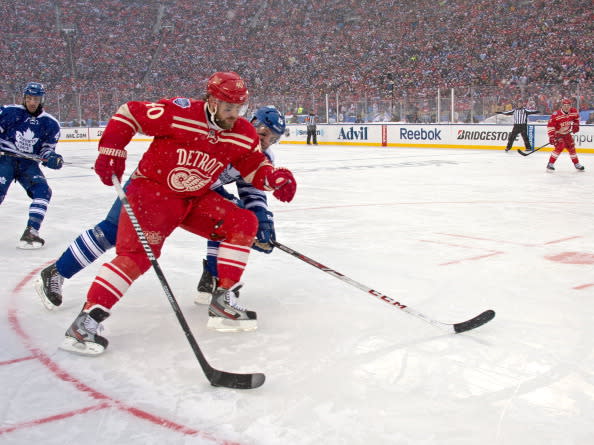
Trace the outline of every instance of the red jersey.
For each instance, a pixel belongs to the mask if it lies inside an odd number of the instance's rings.
[[[561,109],[554,112],[549,119],[547,126],[547,131],[549,138],[554,138],[572,133],[577,133],[579,130],[579,114],[576,108],[570,108],[568,113],[566,113]]]
[[[132,101],[122,105],[110,120],[99,142],[99,147],[123,149],[137,132],[154,137],[148,149],[143,155],[138,165],[137,174],[147,178],[166,187],[173,192],[189,196],[199,196],[209,191],[209,187],[218,177],[228,164],[232,164],[241,174],[244,179],[260,189],[264,189],[264,178],[273,168],[271,164],[260,148],[259,138],[253,126],[245,118],[239,118],[231,130],[222,130],[209,123],[206,114],[206,102],[180,97],[160,100],[156,103]]]

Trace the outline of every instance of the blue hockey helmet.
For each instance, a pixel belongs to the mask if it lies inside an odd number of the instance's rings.
[[[284,134],[286,126],[285,121],[285,117],[273,106],[263,106],[257,110],[251,120],[254,127],[259,127],[260,125],[264,125],[270,129],[273,132],[279,136],[281,136]]]
[[[45,91],[44,87],[41,83],[35,82],[28,82],[23,91],[23,95],[36,96],[43,96],[45,95]]]

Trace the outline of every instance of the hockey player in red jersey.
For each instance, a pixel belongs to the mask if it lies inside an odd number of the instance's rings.
[[[156,103],[132,101],[122,105],[110,120],[99,142],[99,154],[94,169],[104,184],[112,186],[112,174],[121,179],[125,168],[126,146],[137,131],[155,137],[142,157],[127,189],[128,199],[154,253],[158,257],[165,240],[177,226],[208,239],[221,241],[218,264],[219,286],[212,299],[209,309],[209,316],[220,317],[239,330],[254,330],[257,314],[240,306],[237,301],[240,282],[258,226],[257,219],[251,211],[242,209],[212,190],[210,186],[228,164],[232,164],[245,179],[261,190],[270,190],[277,199],[289,203],[296,193],[296,182],[290,170],[273,167],[261,150],[255,128],[245,119],[240,116],[248,98],[248,89],[240,76],[232,72],[218,72],[209,77],[205,101],[182,98],[162,99]],[[98,325],[110,315],[110,311],[136,279],[150,268],[150,263],[126,213],[121,212],[116,247],[116,256],[111,262],[104,264],[88,290],[87,299],[81,312],[67,331],[61,349],[88,355],[102,354],[108,343],[107,339],[97,334]]]
[[[571,99],[566,98],[561,101],[561,108],[553,113],[550,118],[547,125],[547,131],[550,144],[554,146],[554,149],[550,156],[547,166],[547,171],[555,171],[554,165],[561,152],[566,148],[569,153],[572,161],[576,169],[580,171],[584,171],[584,167],[579,162],[572,134],[579,132],[579,114],[576,108],[571,107]]]

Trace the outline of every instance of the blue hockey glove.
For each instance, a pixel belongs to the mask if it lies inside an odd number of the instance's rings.
[[[262,208],[258,207],[254,211],[259,223],[256,238],[252,246],[255,250],[269,254],[271,253],[274,247],[270,242],[275,240],[275,232],[273,218],[273,213]]]
[[[42,162],[42,165],[48,167],[48,168],[57,170],[62,168],[63,164],[63,157],[59,154],[54,151],[50,151],[47,156],[46,160]]]

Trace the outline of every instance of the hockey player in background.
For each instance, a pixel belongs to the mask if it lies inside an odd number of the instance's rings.
[[[119,215],[121,211],[121,201],[117,198],[104,220],[79,235],[66,249],[55,262],[44,268],[35,284],[36,290],[47,309],[52,310],[62,304],[62,287],[64,278],[69,279],[93,262],[105,252],[115,246]],[[266,194],[245,182],[236,169],[228,165],[211,188],[226,198],[253,212],[258,220],[258,230],[252,248],[268,253],[274,248],[270,242],[275,236],[273,217],[267,206]],[[258,109],[251,120],[259,137],[262,150],[272,163],[274,159],[271,146],[279,141],[285,130],[285,118],[275,107],[267,106]],[[203,264],[203,272],[198,289],[199,294],[196,300],[196,304],[209,304],[218,282],[217,261],[219,241],[208,241],[207,258]],[[209,328],[229,330],[229,327],[219,323],[218,317],[209,317]],[[236,181],[239,198],[226,191],[223,185]]]
[[[553,113],[550,118],[547,125],[547,131],[549,139],[549,143],[555,147],[550,156],[547,166],[547,171],[551,172],[555,170],[554,165],[558,157],[565,148],[568,151],[575,168],[579,171],[584,171],[584,167],[580,163],[576,152],[574,140],[572,134],[579,132],[579,114],[576,108],[571,107],[572,100],[568,98],[564,98],[561,103],[561,108]]]
[[[220,176],[214,186],[217,191],[255,214],[258,220],[258,230],[252,248],[265,253],[271,253],[274,247],[272,243],[275,239],[275,232],[272,212],[268,208],[266,194],[245,181],[233,166],[229,166]],[[274,107],[268,106],[259,108],[250,121],[255,128],[259,137],[262,150],[269,160],[274,164],[274,156],[270,147],[279,141],[286,128],[284,116]],[[220,242],[209,240],[207,244],[207,256],[203,263],[203,273],[198,285],[198,294],[195,300],[196,304],[205,304],[209,303],[218,285],[218,278],[217,265]],[[209,327],[219,330],[230,330],[223,324],[219,324],[220,318],[209,317]],[[223,186],[232,182],[236,183],[239,199],[225,190]]]
[[[256,130],[246,119],[240,117],[248,97],[248,91],[243,80],[234,72],[218,72],[209,77],[205,101],[182,98],[162,99],[156,103],[132,101],[122,105],[108,123],[99,143],[99,153],[94,169],[104,184],[113,186],[112,175],[121,178],[125,169],[126,146],[137,131],[155,137],[141,160],[127,188],[128,198],[156,258],[165,240],[177,226],[211,240],[220,240],[218,269],[219,283],[209,307],[209,317],[222,317],[226,323],[240,329],[252,329],[256,324],[256,313],[240,306],[236,301],[241,279],[258,226],[257,217],[209,188],[228,164],[232,164],[246,180],[259,189],[272,191],[274,196],[281,201],[290,202],[296,191],[296,182],[290,170],[273,167],[261,150]],[[108,340],[97,333],[98,326],[109,316],[112,308],[123,296],[132,283],[150,268],[150,262],[126,213],[122,212],[119,219],[115,258],[102,266],[90,287],[82,311],[67,330],[61,349],[87,355],[101,354],[108,345]]]
[[[17,246],[23,249],[38,249],[44,245],[44,240],[38,234],[47,210],[52,194],[46,179],[39,166],[39,162],[50,169],[61,169],[63,162],[62,156],[54,151],[60,137],[60,126],[58,121],[51,115],[43,110],[45,90],[41,83],[29,82],[23,90],[23,103],[19,105],[6,105],[0,108],[0,203],[2,203],[12,182],[19,182],[31,199],[26,228]]]

